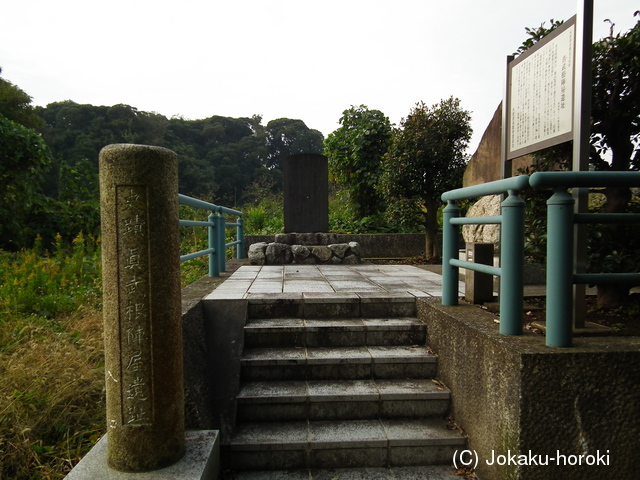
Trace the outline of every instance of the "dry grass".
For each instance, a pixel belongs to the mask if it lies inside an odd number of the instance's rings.
[[[0,352],[0,376],[3,380],[0,389],[0,480],[17,479],[62,479],[105,431],[102,320],[100,312],[81,310],[60,320],[47,321],[41,317],[28,317],[21,322],[17,329],[8,322],[0,322],[2,329]]]

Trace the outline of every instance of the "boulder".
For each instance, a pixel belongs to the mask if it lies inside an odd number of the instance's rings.
[[[251,244],[248,251],[248,259],[252,265],[263,265],[265,262],[265,250],[268,244],[264,242],[258,242],[260,243]]]
[[[463,236],[465,243],[489,243],[498,244],[500,241],[500,225],[488,224],[490,225],[467,225],[463,226]],[[501,207],[500,196],[495,195],[483,197],[468,209],[466,217],[472,217],[497,216],[501,214]]]
[[[328,261],[332,258],[333,254],[330,248],[326,246],[311,246],[310,248],[311,252],[318,261],[318,263],[323,263]]]
[[[360,263],[360,259],[357,255],[351,254],[345,257],[342,261],[342,263],[346,265],[351,264],[358,264]]]
[[[305,263],[311,253],[309,249],[305,246],[301,245],[292,245],[291,250],[293,257],[294,263]]]
[[[359,243],[357,242],[353,242],[353,241],[348,243],[349,248],[351,253],[359,258],[361,255],[361,247]]]
[[[279,265],[288,264],[292,263],[292,253],[291,248],[289,245],[278,243],[271,243],[266,246],[265,252],[265,263],[268,265]]]
[[[339,244],[332,244],[328,245],[329,249],[333,252],[334,255],[341,259],[344,258],[344,257],[346,253],[349,248],[349,245],[345,243],[341,243]]]

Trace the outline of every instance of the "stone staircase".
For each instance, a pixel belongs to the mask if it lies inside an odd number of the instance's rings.
[[[372,469],[377,472],[354,474],[354,470],[345,470],[340,478],[453,478],[448,471],[455,450],[465,447],[466,439],[456,430],[450,429],[446,417],[449,407],[449,392],[433,380],[437,370],[437,359],[425,345],[426,334],[425,325],[416,318],[414,297],[410,295],[365,296],[361,295],[335,296],[318,294],[316,299],[307,297],[304,302],[285,302],[267,299],[249,300],[249,318],[245,327],[245,343],[241,366],[241,388],[237,400],[237,421],[234,435],[221,451],[225,479],[334,478],[335,469]],[[399,471],[410,468],[409,476],[395,475],[391,471]]]

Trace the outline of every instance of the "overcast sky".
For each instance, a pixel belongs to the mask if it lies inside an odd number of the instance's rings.
[[[2,0],[0,11],[0,65],[3,77],[30,94],[36,106],[66,100],[96,105],[128,104],[140,110],[197,119],[218,115],[236,117],[263,115],[263,124],[280,117],[298,118],[326,136],[338,127],[342,112],[353,104],[381,110],[396,125],[421,100],[430,106],[452,95],[461,99],[462,108],[472,112],[473,137],[469,153],[473,152],[503,95],[506,55],[513,53],[526,38],[525,29],[553,19],[568,19],[577,12],[577,0],[182,0],[178,1],[146,0]],[[634,11],[640,9],[638,0],[595,0],[594,39],[603,38],[610,30],[604,19],[614,21],[617,31],[626,31],[635,24]]]

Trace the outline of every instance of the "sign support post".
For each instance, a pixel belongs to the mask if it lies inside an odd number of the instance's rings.
[[[593,0],[578,0],[577,10],[576,39],[576,75],[574,93],[573,158],[572,171],[589,171],[590,131],[592,74]],[[574,226],[574,256],[573,260],[574,268],[574,273],[586,273],[587,259],[587,225],[578,224]],[[574,284],[573,297],[573,310],[574,328],[583,328],[586,312],[586,286],[582,284]],[[588,189],[582,188],[574,188],[571,193],[575,201],[574,213],[586,213],[588,209]]]

